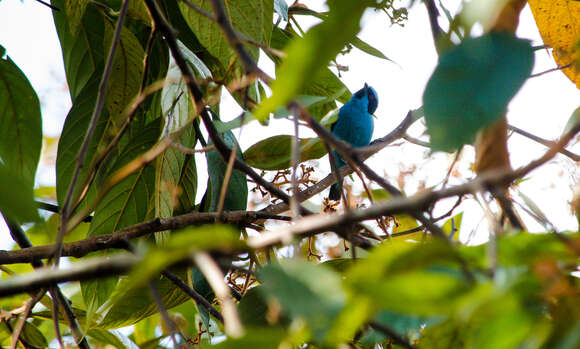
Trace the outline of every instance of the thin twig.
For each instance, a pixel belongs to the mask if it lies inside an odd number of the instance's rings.
[[[237,142],[235,142],[230,154],[227,164],[226,171],[223,180],[219,198],[217,212],[219,217],[223,211],[224,205],[232,174],[233,173],[234,161],[237,155],[238,146],[239,146]]]
[[[530,78],[533,78],[541,76],[549,73],[566,69],[572,66],[572,62],[568,64],[563,66],[557,66],[559,67],[549,69],[545,71],[530,75]]]
[[[370,322],[369,324],[371,328],[384,334],[388,336],[396,343],[407,349],[415,349],[416,347],[411,344],[399,334],[397,332],[390,328],[386,326],[376,322]]]
[[[200,153],[206,153],[212,150],[215,150],[215,147],[212,145],[204,147],[199,149],[195,149],[187,147],[170,139],[169,138],[170,146],[171,147],[185,154],[187,154],[192,155]]]
[[[34,0],[41,4],[48,7],[53,10],[56,11],[60,11],[60,9],[54,6],[49,3],[42,0]]]
[[[517,127],[512,125],[508,125],[508,129],[513,131],[523,136],[531,139],[547,147],[551,147],[555,145],[556,142],[544,139],[540,137],[523,130]],[[580,161],[580,156],[565,149],[561,149],[560,152],[562,154],[577,162]]]
[[[200,294],[188,285],[176,275],[166,270],[161,273],[161,274],[168,279],[175,285],[191,298],[199,305],[206,309],[212,316],[222,323],[224,322],[223,317],[221,313],[217,310]]]
[[[148,285],[149,290],[151,295],[154,300],[161,315],[161,317],[164,323],[169,330],[172,341],[174,345],[174,348],[178,348],[178,343],[175,336],[176,332],[176,327],[174,322],[171,318],[168,312],[166,307],[163,303],[158,287],[155,284],[154,280],[149,280]]]
[[[424,2],[427,9],[428,14],[429,18],[429,22],[431,29],[433,40],[435,47],[437,47],[438,42],[442,35],[443,31],[438,23],[439,12],[433,0],[425,0]]]

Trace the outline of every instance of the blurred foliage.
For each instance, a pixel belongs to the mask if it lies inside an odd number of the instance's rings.
[[[244,348],[335,348],[347,345],[358,348],[548,348],[571,349],[580,347],[580,282],[578,276],[580,234],[572,232],[535,234],[507,231],[480,246],[463,246],[458,233],[468,217],[454,208],[436,220],[449,240],[433,238],[410,212],[399,212],[365,228],[373,246],[366,252],[339,239],[333,246],[321,246],[319,236],[310,236],[286,248],[251,249],[247,239],[261,235],[250,230],[263,230],[264,221],[249,226],[212,223],[139,238],[129,249],[141,260],[129,273],[102,278],[92,275],[61,285],[82,330],[92,347],[139,348],[192,347]],[[62,206],[71,192],[73,213],[90,216],[64,236],[65,243],[112,233],[155,218],[166,219],[179,214],[254,210],[255,202],[248,203],[249,190],[264,191],[213,148],[205,148],[205,161],[190,148],[212,146],[198,121],[198,108],[158,26],[154,26],[145,1],[131,1],[112,66],[113,72],[107,86],[100,86],[122,1],[52,0],[53,14],[72,102],[57,146],[55,187],[35,187],[35,175],[43,142],[39,98],[24,73],[0,45],[0,210],[7,219],[19,223],[34,246],[54,243],[62,219],[57,212],[39,215],[34,199],[55,200]],[[276,0],[225,0],[226,16],[250,58],[272,61],[277,77],[270,85],[247,75],[238,54],[217,23],[203,14],[213,12],[212,1],[169,1],[156,1],[175,32],[178,46],[211,108],[213,121],[226,146],[236,148],[237,159],[263,171],[277,171],[272,182],[286,190],[292,161],[292,135],[274,134],[267,128],[245,152],[237,142],[238,129],[252,120],[291,119],[289,101],[296,101],[326,127],[335,122],[338,106],[347,102],[352,95],[335,70],[337,57],[355,48],[390,65],[389,56],[358,37],[365,10],[386,13],[384,30],[404,25],[412,12],[395,0],[327,1],[327,12],[316,12],[305,3]],[[503,116],[511,99],[530,75],[534,60],[531,44],[508,33],[490,32],[477,38],[469,37],[473,24],[448,11],[443,0],[436,4],[450,24],[436,44],[442,55],[424,93],[425,122],[433,150],[453,151],[471,143],[479,131]],[[538,26],[558,65],[572,65],[565,73],[576,83],[578,28],[572,24],[580,10],[574,0],[530,1]],[[231,337],[222,323],[201,303],[195,302],[161,272],[169,270],[221,312],[227,313],[208,280],[207,270],[191,267],[191,257],[202,252],[211,254],[237,299],[234,304],[244,332]],[[23,325],[18,347],[48,347],[56,344],[51,298],[44,294]],[[7,347],[30,294],[0,297],[0,346]],[[74,188],[69,190],[97,99],[105,90],[106,97]],[[324,143],[315,138],[299,139],[299,163],[325,156]],[[245,112],[228,122],[220,121],[221,96],[228,92]],[[0,292],[16,275],[34,272],[30,264],[1,265]],[[371,187],[363,205],[388,204],[395,197],[384,190]],[[62,335],[70,342],[70,324],[62,312],[57,317]],[[68,261],[74,265],[88,258],[127,252],[111,249]],[[302,164],[301,185],[312,184],[311,169]],[[318,23],[307,30],[301,27],[304,16]],[[527,207],[540,216],[531,199],[522,194]],[[307,202],[305,206],[321,212],[320,203]],[[571,129],[579,118],[576,110],[567,128]],[[572,204],[580,217],[578,193]],[[205,195],[196,203],[197,192]],[[44,139],[47,147],[55,140]]]

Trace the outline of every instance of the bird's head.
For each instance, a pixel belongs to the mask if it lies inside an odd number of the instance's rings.
[[[365,83],[364,87],[358,91],[353,95],[352,99],[358,99],[362,104],[367,106],[367,110],[369,114],[373,114],[376,110],[378,106],[378,96],[376,92],[372,87]]]

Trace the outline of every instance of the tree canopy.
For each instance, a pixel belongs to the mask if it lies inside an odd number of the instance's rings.
[[[524,192],[516,202],[512,189],[557,156],[574,168],[580,160],[569,144],[579,141],[580,119],[576,110],[559,139],[549,141],[508,124],[508,104],[531,76],[537,50],[549,48],[561,73],[578,86],[580,2],[571,0],[528,0],[545,45],[540,48],[515,35],[525,0],[495,0],[475,19],[467,17],[468,1],[457,14],[448,10],[446,1],[326,0],[326,11],[315,11],[308,1],[288,3],[284,0],[54,0],[37,2],[53,15],[72,103],[60,135],[54,163],[56,186],[40,189],[35,178],[43,145],[41,102],[28,78],[0,43],[0,208],[15,248],[0,252],[0,343],[3,347],[160,348],[578,348],[580,344],[580,232],[559,230]],[[341,105],[349,101],[352,93],[341,79],[339,59],[355,48],[390,65],[388,55],[359,38],[364,13],[377,10],[385,15],[385,32],[404,25],[419,7],[426,8],[438,62],[423,93],[423,107],[410,110],[394,130],[381,130],[368,147],[354,148],[329,132]],[[428,155],[447,152],[454,161],[442,170],[443,182],[408,194],[404,185],[364,162],[370,157],[381,157],[381,150],[406,141],[428,149]],[[507,143],[511,131],[546,146],[544,155],[517,168],[511,167]],[[474,233],[485,235],[487,242],[474,246],[458,236],[464,219],[473,217],[465,203],[479,204],[488,224]],[[319,180],[315,174],[317,161],[335,149],[349,164]],[[323,197],[328,186],[349,177],[364,189],[347,184],[342,204]],[[245,150],[237,141],[238,130],[253,126],[265,135]],[[227,119],[222,94],[229,94],[244,112]],[[273,125],[283,120],[292,122],[293,131],[280,135]],[[580,188],[569,205],[580,224]],[[459,160],[470,163],[466,176],[452,174]],[[475,159],[460,160],[465,148],[475,148]],[[269,74],[259,62],[273,62],[276,74]],[[532,233],[525,226],[533,220],[543,228]],[[421,135],[413,138],[407,131],[419,127]]]

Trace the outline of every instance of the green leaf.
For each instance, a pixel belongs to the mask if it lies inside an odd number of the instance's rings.
[[[6,166],[28,186],[32,189],[42,144],[42,125],[40,104],[36,93],[25,75],[10,58],[0,59],[0,115],[0,162]]]
[[[248,290],[238,305],[238,313],[242,322],[245,326],[253,327],[266,326],[268,325],[267,317],[268,305],[261,290],[263,286],[257,286]]]
[[[358,37],[354,37],[351,41],[350,43],[357,48],[362,51],[370,55],[374,56],[378,58],[384,59],[392,62],[393,61],[386,56],[379,50],[365,42],[359,38]]]
[[[155,167],[151,164],[147,164],[122,180],[111,189],[99,202],[96,208],[89,232],[89,236],[109,233],[142,221],[149,217],[151,211],[150,206],[155,186]],[[159,123],[155,121],[130,141],[112,166],[110,173],[114,172],[140,155],[154,145],[159,136]],[[88,318],[92,319],[93,312],[108,299],[117,282],[117,278],[109,278],[102,280],[81,281],[81,287],[84,301],[87,306]]]
[[[77,33],[80,24],[84,14],[87,6],[90,1],[88,0],[77,0],[75,1],[66,1],[64,11],[65,9],[66,16],[68,20],[69,24],[70,31],[73,35]]]
[[[446,221],[442,227],[442,230],[451,238],[456,241],[460,240],[459,239],[459,232],[461,228],[461,225],[463,216],[463,212],[462,212],[452,217],[452,218]]]
[[[103,16],[95,6],[90,5],[85,8],[82,20],[75,33],[71,33],[71,26],[66,15],[65,11],[52,11],[54,20],[61,46],[67,80],[73,102],[95,72],[101,72],[104,64],[103,48],[104,24]],[[58,8],[63,9],[67,6],[65,0],[54,0],[50,3]],[[100,79],[101,74],[96,74]]]
[[[227,225],[208,225],[200,227],[192,227],[179,231],[173,232],[162,247],[149,249],[142,260],[133,269],[123,286],[117,289],[111,303],[115,304],[127,294],[132,294],[135,290],[146,286],[148,281],[152,279],[164,270],[179,261],[184,259],[196,251],[205,250],[218,250],[224,252],[231,252],[235,250],[241,250],[245,245],[239,238],[239,236],[235,229]]]
[[[228,19],[234,28],[241,33],[250,38],[261,43],[268,45],[270,40],[270,36],[272,31],[273,0],[260,0],[256,1],[248,0],[225,0],[224,5]],[[223,67],[228,67],[234,54],[227,40],[214,20],[209,19],[195,11],[184,3],[180,2],[179,6],[185,20],[197,37],[201,43],[212,55],[220,61]],[[210,2],[203,0],[193,0],[192,3],[208,12],[214,13]],[[245,47],[252,58],[257,62],[259,51],[257,47],[249,45],[245,45]]]
[[[194,155],[188,154],[184,161],[181,176],[178,183],[181,193],[178,198],[178,203],[174,210],[174,215],[183,214],[192,211],[195,206],[195,202],[197,190],[197,169]]]
[[[324,341],[326,334],[330,329],[332,321],[345,304],[345,296],[342,290],[340,275],[321,265],[315,265],[300,261],[294,260],[278,264],[270,264],[258,270],[258,278],[262,284],[262,289],[267,298],[278,301],[284,312],[293,318],[305,319],[316,340],[320,342]]]
[[[261,120],[267,119],[269,114],[281,106],[285,105],[305,88],[310,79],[319,71],[327,66],[331,59],[335,57],[340,51],[360,30],[360,19],[367,6],[373,6],[373,1],[343,1],[333,0],[327,2],[330,9],[329,15],[324,22],[311,28],[302,38],[296,38],[289,45],[287,51],[287,57],[277,71],[277,77],[272,86],[272,96],[263,103],[256,111],[256,119]]]
[[[127,284],[134,281],[124,278],[118,284],[115,292],[113,296],[118,301],[114,304],[108,303],[103,306],[107,311],[103,319],[97,326],[107,329],[125,327],[136,323],[158,312],[157,304],[151,295],[148,287],[139,288],[128,294],[119,294],[117,297],[117,290],[125,290]],[[158,278],[155,283],[158,289],[163,303],[168,310],[191,299],[170,281],[164,278]],[[187,273],[175,273],[183,280],[187,280]]]
[[[34,200],[32,186],[24,181],[19,174],[15,173],[9,168],[0,162],[0,211],[5,216],[13,220],[17,223],[22,223],[37,220],[38,218],[37,206]]]
[[[155,180],[155,193],[154,197],[155,211],[155,217],[167,218],[173,216],[174,208],[179,205],[179,197],[182,195],[184,188],[180,187],[180,182],[182,178],[182,173],[186,158],[186,154],[177,149],[169,148],[157,157],[155,163],[156,167]],[[193,146],[195,138],[193,125],[189,124],[176,141],[188,148]],[[166,232],[156,232],[155,236],[158,242],[166,237]],[[193,197],[195,197],[195,185],[193,188]],[[191,190],[191,186],[187,186]]]
[[[281,329],[263,328],[253,328],[248,330],[246,335],[240,338],[233,339],[229,339],[214,346],[211,348],[222,349],[254,349],[258,348],[262,349],[276,349],[281,347],[281,343],[285,337],[285,333]]]
[[[175,0],[168,0],[164,1],[167,12],[167,18],[175,30],[176,28],[178,41],[182,43],[192,52],[195,52],[195,55],[207,66],[214,76],[218,77],[222,77],[225,70],[221,65],[217,58],[213,57],[207,49],[203,47],[195,33],[190,28],[190,27],[185,20],[178,5],[184,2]],[[183,52],[187,59],[187,51],[183,51]]]
[[[569,118],[566,124],[562,133],[562,134],[566,134],[568,132],[572,130],[572,128],[580,123],[580,107],[579,107],[574,110],[574,111]]]
[[[419,244],[393,240],[395,242],[378,246],[366,259],[362,260],[349,270],[346,276],[346,281],[351,292],[361,297],[366,297],[374,304],[379,305],[382,309],[409,314],[426,316],[448,314],[458,306],[460,300],[469,290],[469,285],[457,264],[457,255],[451,246],[441,241],[435,241]]]
[[[115,348],[125,348],[129,347],[124,343],[131,342],[126,336],[122,341],[121,338],[123,335],[115,331],[111,331],[99,328],[92,328],[87,331],[87,336],[94,340],[96,342],[103,345],[109,345]]]
[[[509,33],[490,33],[475,39],[468,39],[442,56],[438,65],[428,83],[423,96],[427,128],[434,150],[453,151],[466,144],[474,141],[477,131],[505,115],[508,103],[530,75],[534,62],[534,54],[529,41],[519,39]]]
[[[207,209],[208,213],[217,211],[225,175],[227,168],[227,164],[216,150],[210,150],[206,155],[209,179],[209,187],[207,192],[210,196],[206,198],[208,204]],[[238,170],[233,170],[230,179],[226,193],[223,209],[226,211],[231,210],[245,210],[247,206],[248,191],[246,175],[242,172]],[[231,149],[238,142],[232,132],[229,131],[222,134],[224,143]],[[238,145],[236,155],[238,159],[243,160],[242,151]]]
[[[99,74],[95,73],[88,83],[77,96],[66,118],[62,133],[59,140],[56,163],[56,172],[57,176],[56,183],[57,199],[61,207],[64,203],[66,194],[72,178],[76,164],[76,157],[84,139],[96,101],[99,83]],[[81,190],[82,181],[89,175],[89,168],[97,157],[99,152],[105,149],[112,138],[112,134],[106,131],[111,127],[108,112],[104,109],[95,128],[93,137],[89,145],[85,159],[85,164],[78,175],[80,180],[74,192],[78,195]],[[97,196],[97,189],[96,185],[92,185],[88,190],[86,194],[86,199],[82,202],[80,207],[84,207],[87,201],[91,201]]]
[[[291,156],[292,152],[292,140],[293,136],[287,135],[278,135],[263,140],[251,146],[244,154],[244,158],[249,165],[255,168],[266,170],[280,170],[288,168],[292,166]],[[326,150],[322,142],[316,138],[300,139],[300,162],[321,158],[326,154]]]
[[[105,105],[116,125],[116,129],[120,127],[119,122],[123,119],[125,110],[129,107],[130,103],[139,91],[142,79],[144,67],[143,64],[145,53],[139,41],[130,30],[123,28],[120,37],[111,68],[111,74],[107,85]],[[113,24],[107,20],[105,21],[104,42],[105,55],[109,55],[115,28]]]
[[[27,321],[24,325],[20,338],[30,345],[41,348],[48,348],[48,342],[43,334],[36,325],[32,323]],[[13,326],[17,324],[14,322]]]
[[[334,99],[346,104],[352,95],[344,84],[330,69],[325,67],[320,69],[307,81],[303,90],[299,93],[303,95],[319,96],[323,96],[333,99],[325,103],[319,104],[307,105],[309,113],[319,121],[329,112],[337,108]],[[272,36],[271,46],[277,50],[286,51],[288,44],[292,42],[292,39],[301,38],[289,28],[283,29],[275,27]],[[279,66],[281,62],[279,57],[271,55],[268,56]]]

